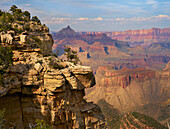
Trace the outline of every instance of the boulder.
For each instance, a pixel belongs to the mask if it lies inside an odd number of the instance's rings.
[[[34,67],[37,71],[38,72],[40,73],[41,72],[43,68],[41,64],[40,63],[36,63]]]
[[[27,35],[20,35],[20,41],[23,43],[25,43],[27,38]]]
[[[4,43],[6,42],[6,34],[2,33],[1,34],[1,42]]]
[[[13,43],[13,39],[12,34],[6,34],[6,41],[8,44],[12,44]]]

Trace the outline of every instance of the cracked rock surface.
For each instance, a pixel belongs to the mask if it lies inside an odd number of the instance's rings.
[[[10,66],[7,71],[3,76],[4,80],[3,84],[4,83],[3,87],[0,87],[0,109],[5,108],[6,110],[5,119],[13,124],[6,123],[6,128],[12,127],[16,126],[17,129],[25,129],[29,128],[29,125],[36,123],[36,119],[44,119],[47,123],[51,125],[53,129],[102,129],[106,128],[105,123],[105,118],[101,111],[100,107],[95,104],[86,102],[84,98],[85,94],[84,89],[95,86],[95,80],[92,69],[86,66],[75,65],[69,62],[61,62],[58,58],[51,56],[47,57],[43,57],[42,55],[35,52],[24,52],[14,51],[14,57],[22,54],[25,60],[16,60],[13,66]],[[64,66],[62,69],[53,68],[50,64],[51,59],[55,60]]]

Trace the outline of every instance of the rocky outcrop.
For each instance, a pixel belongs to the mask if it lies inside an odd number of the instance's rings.
[[[95,80],[92,69],[86,66],[74,65],[68,62],[61,62],[59,59],[52,56],[44,57],[40,54],[36,52],[24,52],[14,51],[14,56],[12,57],[18,60],[14,60],[14,65],[9,67],[7,71],[3,76],[3,85],[0,89],[0,109],[5,109],[6,111],[5,117],[6,121],[5,126],[6,128],[13,127],[20,128],[18,129],[32,127],[32,125],[35,125],[36,119],[44,119],[47,123],[51,125],[53,129],[73,129],[88,128],[101,129],[105,128],[105,119],[99,107],[91,102],[89,103],[83,98],[85,95],[84,88],[89,88],[95,86]],[[56,66],[63,65],[62,69],[54,67],[50,64],[51,61],[55,61],[57,62]]]
[[[15,31],[13,30],[8,31],[4,31],[0,33],[0,44],[6,46],[6,45],[10,45],[12,48],[13,49],[17,49],[19,48],[23,50],[34,49],[40,48],[40,52],[44,55],[51,55],[52,53],[52,49],[51,49],[54,42],[51,34],[49,34],[49,29],[47,26],[36,23],[38,22],[30,21],[25,22],[21,21],[16,21],[13,23],[11,23],[11,27],[12,25],[14,29],[15,27]],[[21,26],[21,24],[24,24],[24,26]],[[20,31],[20,33],[17,32]],[[17,25],[17,29],[16,27]]]

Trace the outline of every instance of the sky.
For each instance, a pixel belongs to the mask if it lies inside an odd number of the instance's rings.
[[[12,5],[16,5],[17,7],[22,9],[31,12],[32,16],[38,16],[42,23],[47,25],[51,31],[58,31],[63,28],[69,25],[76,31],[118,31],[142,29],[159,28],[170,28],[170,0],[0,0],[0,9],[8,11]]]

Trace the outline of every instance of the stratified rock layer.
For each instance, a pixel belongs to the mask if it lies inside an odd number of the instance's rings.
[[[20,129],[32,127],[32,125],[35,125],[36,119],[44,119],[47,123],[51,125],[53,129],[86,129],[88,128],[101,129],[105,128],[105,119],[99,107],[91,102],[87,103],[83,98],[85,94],[84,89],[91,87],[95,85],[95,79],[92,71],[90,67],[84,66],[74,65],[68,62],[59,62],[59,59],[52,56],[47,57],[43,57],[42,55],[35,52],[24,52],[14,51],[14,58],[18,57],[18,60],[15,60],[14,65],[9,67],[8,71],[3,76],[4,78],[3,87],[0,87],[0,109],[6,109],[5,119],[7,120],[6,124],[6,128],[13,127]],[[60,70],[58,69],[54,69],[50,64],[50,60],[56,60],[56,62],[63,64],[64,68]],[[20,59],[21,55],[24,59]]]
[[[96,102],[101,99],[105,99],[108,103],[112,105],[116,108],[121,112],[123,113],[131,111],[138,111],[153,117],[158,120],[162,120],[162,118],[167,118],[168,116],[162,117],[166,114],[164,110],[168,110],[169,108],[168,106],[164,108],[164,109],[160,106],[163,102],[168,100],[170,96],[169,92],[170,82],[170,70],[154,71],[141,68],[139,68],[132,70],[127,69],[117,70],[113,70],[113,68],[99,66],[96,73],[96,78],[97,82],[96,87],[90,88],[92,89],[87,89],[86,96],[87,100],[93,101]]]
[[[78,32],[81,34],[99,34],[104,33],[109,37],[113,39],[116,39],[120,41],[124,41],[128,42],[133,46],[141,45],[143,46],[147,46],[151,44],[151,43],[155,43],[157,42],[162,43],[166,42],[167,44],[170,40],[170,28],[166,28],[162,29],[158,28],[154,28],[150,29],[134,30],[121,31],[107,32]]]

